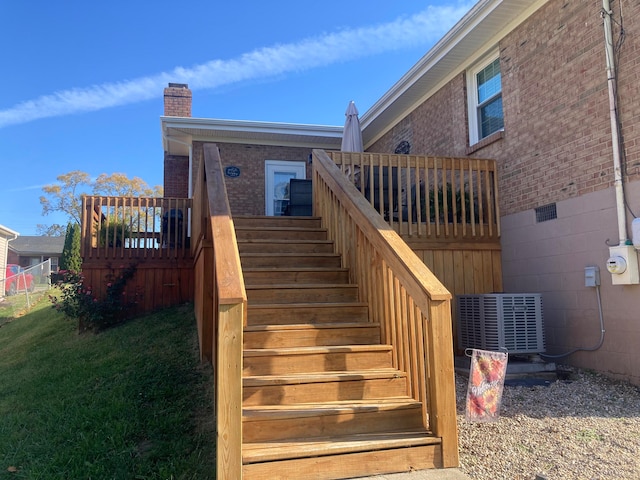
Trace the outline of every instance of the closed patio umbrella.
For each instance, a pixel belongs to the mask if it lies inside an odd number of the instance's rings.
[[[341,151],[346,152],[363,152],[363,143],[361,129],[358,114],[359,113],[353,101],[351,101],[345,113],[346,119],[342,138]]]
[[[345,113],[346,117],[341,146],[341,151],[346,152],[363,152],[363,143],[361,129],[358,114],[359,113],[353,101],[351,101]],[[345,173],[358,188],[360,188],[360,167],[356,165],[354,169],[349,165],[345,167]]]

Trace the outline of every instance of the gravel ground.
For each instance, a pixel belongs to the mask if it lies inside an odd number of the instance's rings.
[[[547,386],[513,386],[505,385],[499,420],[491,423],[474,423],[466,421],[464,413],[468,378],[457,375],[458,420],[461,470],[474,480],[586,479],[590,480],[623,479],[640,480],[640,388],[627,383],[617,382],[600,375],[568,367],[558,366],[558,379]]]

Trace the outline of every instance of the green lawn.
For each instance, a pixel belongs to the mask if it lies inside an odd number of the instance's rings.
[[[48,301],[44,298],[31,312],[0,327],[0,479],[200,479],[215,478],[215,453],[211,368],[201,366],[198,359],[195,323],[191,306],[174,308],[138,319],[99,334],[77,335],[74,323],[52,309]]]

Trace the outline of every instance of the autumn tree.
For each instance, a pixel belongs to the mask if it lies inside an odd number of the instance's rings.
[[[43,187],[44,194],[40,198],[43,215],[58,212],[65,214],[69,222],[80,224],[82,216],[82,195],[124,196],[131,197],[159,197],[163,195],[163,190],[161,186],[150,187],[145,181],[138,177],[130,179],[124,173],[101,174],[94,181],[88,173],[76,170],[57,177],[57,182]],[[130,219],[132,214],[128,212],[116,212],[115,217],[121,221]],[[47,226],[42,225],[42,231],[47,231]]]
[[[77,170],[57,176],[57,183],[46,185],[42,188],[44,195],[40,196],[40,202],[42,206],[42,214],[47,215],[54,212],[60,212],[64,213],[68,216],[68,220],[80,224],[81,218],[82,194],[92,187],[91,177],[88,173]]]

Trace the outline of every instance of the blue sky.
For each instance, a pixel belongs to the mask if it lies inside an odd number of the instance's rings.
[[[158,0],[154,2],[112,0],[108,2],[65,1],[55,2],[40,0],[33,2],[0,1],[0,65],[0,155],[3,181],[0,191],[0,223],[24,235],[36,235],[36,224],[67,223],[63,215],[42,216],[39,200],[43,185],[54,183],[58,175],[79,169],[95,176],[119,172],[143,178],[149,185],[162,185],[162,151],[159,117],[163,114],[162,92],[168,82],[188,83],[193,92],[193,117],[333,125],[343,125],[347,104],[352,99],[363,114],[473,6],[473,1],[416,0],[412,1],[364,0],[309,2],[278,0],[270,2],[248,0],[232,2]]]

